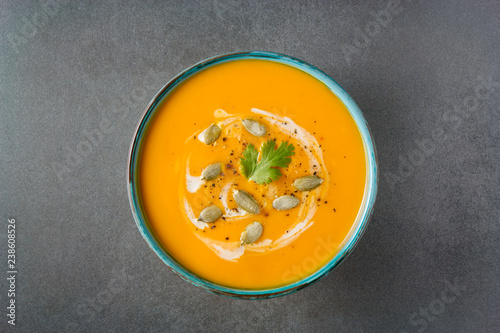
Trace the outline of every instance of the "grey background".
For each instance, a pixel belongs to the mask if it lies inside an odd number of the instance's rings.
[[[498,1],[402,1],[397,6],[385,1],[312,2],[258,1],[85,2],[55,1],[46,6],[36,1],[1,1],[0,6],[0,140],[1,236],[0,257],[1,331],[46,332],[284,331],[389,332],[498,332],[500,325],[499,166],[500,148],[500,5]],[[373,217],[355,252],[341,265],[318,283],[290,296],[264,301],[233,300],[207,293],[179,279],[152,253],[136,228],[126,194],[125,176],[128,149],[136,126],[149,100],[168,80],[183,69],[210,56],[233,51],[253,49],[280,52],[303,59],[328,73],[347,90],[363,111],[376,139],[380,170],[379,193]],[[17,326],[13,328],[7,324],[7,218],[17,219]],[[395,9],[378,24],[374,15],[389,8]],[[85,131],[95,134],[90,144]]]

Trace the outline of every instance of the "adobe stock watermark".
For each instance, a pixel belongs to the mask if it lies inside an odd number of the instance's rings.
[[[392,171],[386,171],[383,176],[389,185],[391,191],[394,192],[397,184],[403,183],[411,177],[417,168],[423,165],[426,159],[430,158],[438,151],[438,147],[452,137],[460,128],[464,123],[474,112],[478,113],[481,102],[487,100],[491,95],[500,93],[500,82],[494,82],[492,76],[486,78],[479,76],[478,81],[471,92],[461,100],[453,104],[447,106],[440,115],[440,119],[436,122],[437,126],[431,131],[430,137],[426,137],[414,140],[414,148],[407,153],[398,157],[399,162],[396,170]]]
[[[66,5],[67,1],[61,1],[49,0],[49,1],[40,1],[40,7],[34,14],[21,17],[18,29],[16,32],[7,33],[7,39],[14,51],[17,53],[19,52],[19,47],[29,42],[29,40],[36,36],[49,22],[59,11],[61,6]]]
[[[83,165],[84,160],[93,153],[107,135],[108,136],[113,133],[120,126],[116,123],[122,122],[129,114],[131,110],[136,110],[140,105],[145,104],[149,91],[159,88],[150,84],[155,82],[152,78],[160,76],[160,74],[150,70],[145,81],[140,85],[136,87],[128,94],[122,94],[115,104],[110,107],[110,115],[104,116],[94,129],[83,129],[80,134],[82,138],[76,145],[65,145],[63,148],[65,152],[65,156],[61,162],[52,162],[51,166],[57,177],[60,182],[64,182],[65,179]]]
[[[332,241],[330,234],[326,237],[320,237],[316,238],[317,244],[311,256],[305,258],[292,266],[289,270],[285,271],[282,275],[282,280],[285,284],[297,277],[302,277],[308,273],[312,272],[316,269],[330,257],[330,254],[334,252],[337,248],[338,244]]]
[[[83,319],[83,324],[88,324],[94,321],[97,315],[101,312],[115,300],[116,296],[124,290],[128,283],[128,281],[134,280],[136,276],[128,274],[126,268],[122,268],[120,271],[114,270],[111,273],[112,277],[108,284],[95,296],[83,299],[76,307],[76,312],[79,318]],[[65,325],[65,331],[70,332],[80,331],[82,325],[74,322],[70,322]]]
[[[394,18],[402,12],[404,8],[401,4],[401,0],[389,0],[384,8],[376,12],[370,12],[372,19],[366,23],[362,29],[357,26],[354,30],[354,37],[351,43],[343,44],[342,47],[342,51],[347,62],[350,63],[353,56],[358,55],[371,44],[374,39],[385,29],[389,27]]]
[[[458,283],[456,278],[453,284],[446,280],[444,282],[444,287],[441,291],[438,297],[432,300],[427,304],[411,314],[407,323],[412,326],[411,330],[404,330],[400,332],[402,333],[418,332],[420,333],[425,331],[439,316],[445,312],[447,307],[451,306],[458,298],[462,297],[466,287]]]

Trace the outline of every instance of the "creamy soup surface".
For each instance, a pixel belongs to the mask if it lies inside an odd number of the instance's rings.
[[[357,216],[364,194],[366,177],[365,154],[361,137],[353,119],[341,101],[323,84],[308,74],[290,66],[266,60],[234,60],[204,69],[182,83],[168,95],[150,124],[143,143],[139,166],[140,200],[152,230],[161,244],[176,261],[193,273],[216,284],[242,289],[265,289],[286,285],[310,275],[328,262],[340,249]],[[265,167],[264,163],[259,167],[263,174],[270,168],[279,170],[280,176],[267,183],[259,183],[244,176],[241,159],[252,147],[258,154],[255,165],[262,161],[263,144],[279,145],[294,146],[286,167]],[[239,205],[235,195],[239,190],[248,193],[258,205],[258,213],[250,213]],[[305,176],[321,179],[318,186],[310,190],[298,190],[296,180]],[[260,223],[258,238],[246,244],[242,235],[255,222]],[[283,196],[294,197],[288,201],[297,203],[293,208],[279,210],[272,206],[274,201]],[[214,221],[205,221],[203,210],[211,206],[222,214]],[[206,130],[215,125],[221,131],[215,140],[208,144]],[[266,130],[255,135],[244,124],[246,119]],[[210,174],[217,175],[212,180],[203,179],[208,167],[215,164]],[[286,200],[282,208],[290,206]],[[278,154],[274,148],[270,154]]]

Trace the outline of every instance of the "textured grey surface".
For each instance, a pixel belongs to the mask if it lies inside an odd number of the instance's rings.
[[[0,153],[0,236],[0,275],[1,313],[0,331],[41,332],[292,331],[309,332],[498,332],[500,325],[500,250],[499,233],[500,201],[500,5],[498,1],[461,1],[441,3],[434,1],[301,2],[267,1],[87,2],[54,1],[45,6],[40,2],[0,2]],[[264,301],[242,301],[219,297],[193,287],[173,274],[151,251],[136,229],[128,203],[125,182],[127,154],[133,131],[147,103],[164,83],[183,69],[207,57],[232,51],[252,49],[281,52],[306,60],[328,73],[350,93],[364,113],[376,139],[380,166],[379,194],[371,224],[353,254],[336,270],[316,284],[290,296]],[[7,218],[15,218],[17,226],[16,328],[7,325]],[[387,12],[375,24],[377,12]]]

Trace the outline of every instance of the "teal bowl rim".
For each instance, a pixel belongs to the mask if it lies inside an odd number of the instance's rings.
[[[129,201],[136,224],[140,232],[155,254],[172,270],[185,280],[212,293],[234,298],[250,299],[269,298],[286,295],[302,289],[328,274],[331,270],[339,265],[352,251],[360,239],[366,228],[373,210],[377,191],[377,156],[373,137],[360,109],[344,89],[335,81],[321,70],[299,59],[286,55],[272,52],[256,51],[243,51],[218,55],[202,61],[186,69],[172,79],[156,94],[147,107],[136,129],[130,148],[127,175]],[[239,59],[263,59],[289,65],[309,74],[323,83],[343,102],[353,118],[361,134],[364,146],[367,163],[367,171],[364,198],[357,218],[358,224],[349,232],[350,238],[345,241],[341,250],[324,266],[312,274],[300,280],[285,286],[261,290],[239,289],[215,284],[196,275],[185,268],[167,253],[148,226],[147,219],[141,207],[139,198],[138,179],[136,172],[139,160],[142,141],[150,121],[167,94],[186,79],[204,69],[217,64]]]

